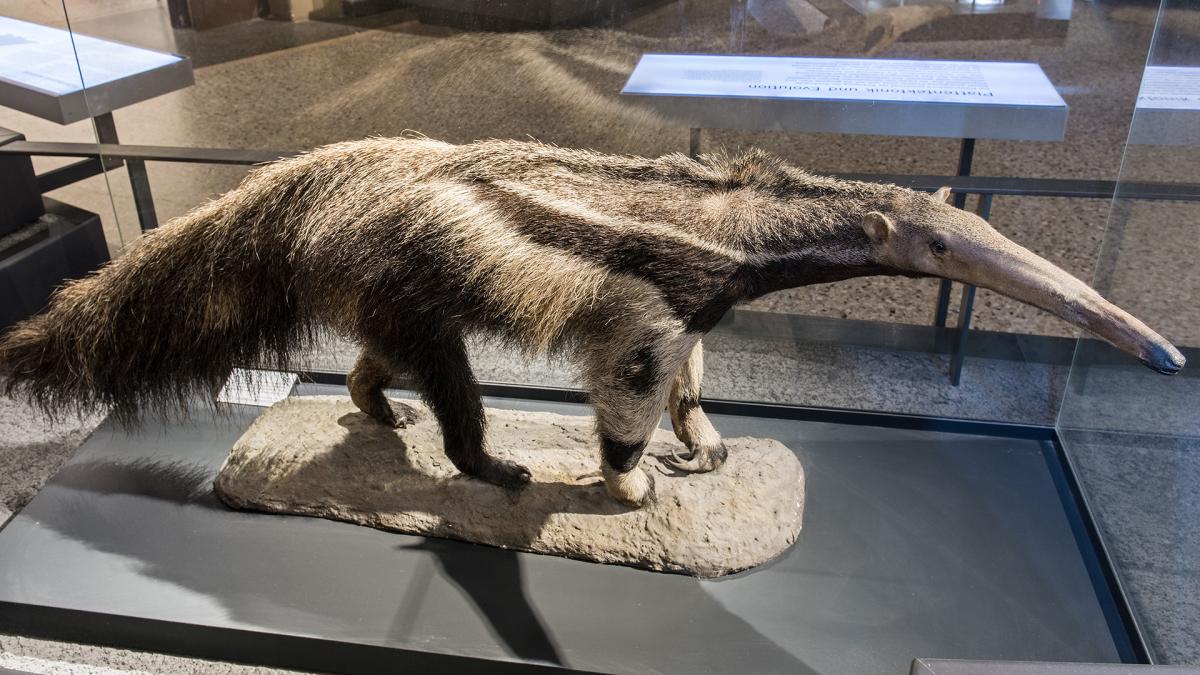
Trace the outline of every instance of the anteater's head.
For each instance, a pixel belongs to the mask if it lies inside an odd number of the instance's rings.
[[[950,188],[943,188],[931,197],[920,195],[898,200],[887,212],[871,211],[862,216],[862,224],[877,264],[902,274],[942,277],[989,289],[1053,313],[1071,324],[1087,329],[1160,373],[1174,374],[1184,366],[1185,358],[1175,347],[1136,318],[1102,298],[1098,293],[1060,268],[1004,237],[981,218],[946,203]]]

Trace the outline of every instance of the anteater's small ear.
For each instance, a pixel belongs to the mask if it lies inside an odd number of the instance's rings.
[[[939,203],[948,202],[951,194],[951,188],[948,186],[943,186],[933,193],[932,197],[934,201]]]
[[[894,232],[894,224],[889,218],[880,212],[873,211],[865,214],[862,220],[862,226],[864,231],[873,243],[877,245],[885,243]]]

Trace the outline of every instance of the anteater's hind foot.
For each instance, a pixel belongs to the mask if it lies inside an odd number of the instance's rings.
[[[351,389],[351,399],[359,409],[374,419],[388,426],[395,428],[405,428],[419,420],[421,414],[414,408],[406,404],[389,400],[381,391],[376,391],[365,394],[357,394]]]
[[[381,392],[376,396],[372,396],[362,403],[352,397],[357,407],[363,412],[380,422],[393,428],[406,428],[419,420],[420,414],[415,408],[403,403],[389,400]]]
[[[504,488],[510,490],[519,490],[527,486],[531,481],[531,475],[528,469],[521,465],[508,460],[485,456],[486,459],[479,468],[472,470],[468,475]]]
[[[381,407],[382,414],[378,415],[372,414],[374,418],[395,428],[406,428],[420,420],[421,415],[419,411],[411,406],[403,403],[385,399],[383,403],[385,407]]]
[[[384,395],[383,390],[391,381],[392,371],[383,359],[365,349],[347,376],[347,384],[353,401],[360,410],[383,424],[396,428],[403,428],[419,420],[419,414],[416,409],[405,404],[391,401]]]

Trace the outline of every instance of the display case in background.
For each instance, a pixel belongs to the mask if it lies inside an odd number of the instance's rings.
[[[104,108],[84,80],[96,80],[97,87],[111,93],[116,85],[115,100],[126,103],[142,99],[125,87],[121,76],[160,66],[166,63],[119,63],[109,70],[105,64],[99,64],[86,75],[80,67],[66,9],[61,3],[43,3],[34,5],[11,5],[0,12],[5,52],[0,96],[3,100],[0,127],[26,138],[52,138],[64,142],[98,143],[99,139],[91,110]],[[124,247],[128,234],[119,226],[120,218],[114,209],[106,175],[101,173],[98,166],[85,169],[70,157],[25,155],[41,176],[38,187],[49,199],[66,202],[102,217],[109,249],[114,255]],[[103,54],[104,41],[91,41],[83,46],[84,53],[93,58]],[[154,95],[170,89],[151,85]],[[131,47],[122,55],[136,54],[137,50]],[[91,180],[78,180],[89,176],[97,176]]]
[[[343,523],[229,512],[207,490],[230,445],[263,408],[236,405],[228,417],[153,422],[135,434],[105,423],[43,492],[0,535],[0,566],[9,580],[3,625],[25,632],[312,669],[366,668],[380,663],[512,667],[534,664],[600,671],[904,672],[912,658],[1195,663],[1200,646],[1192,615],[1194,474],[1188,461],[1195,424],[1192,370],[1164,379],[1046,313],[985,290],[945,289],[937,280],[878,277],[781,291],[734,309],[705,339],[705,405],[723,435],[769,435],[794,449],[807,469],[809,492],[805,527],[793,549],[772,564],[721,581],[704,581],[368,530]],[[100,3],[66,0],[64,18],[0,13],[125,45],[186,58],[195,83],[115,108],[88,74],[100,66],[78,51],[89,119],[108,119],[62,126],[0,107],[0,125],[24,133],[39,173],[67,163],[36,142],[66,142],[111,170],[55,189],[49,196],[101,214],[114,256],[139,235],[236,186],[254,164],[333,142],[413,131],[450,142],[529,137],[557,145],[650,156],[761,148],[806,169],[932,189],[951,183],[960,206],[985,214],[1000,232],[1087,281],[1184,348],[1198,344],[1190,317],[1191,145],[1187,107],[1148,105],[1147,77],[1159,66],[1190,67],[1197,11],[1180,3],[1063,2],[891,3],[810,0],[554,2],[432,2]],[[672,109],[629,91],[631,74],[646,53],[1034,64],[1058,102],[980,106],[982,118],[893,74],[889,92],[835,100],[737,101],[700,120],[700,100],[681,98]],[[471,343],[472,364],[493,407],[588,414],[573,370],[559,361],[527,360],[498,344]],[[296,395],[340,394],[358,347],[333,335],[305,356]],[[836,84],[869,88],[870,60]],[[1013,95],[1032,94],[1034,85],[1017,81]],[[725,81],[689,68],[704,83]],[[958,79],[927,88],[961,89]]]

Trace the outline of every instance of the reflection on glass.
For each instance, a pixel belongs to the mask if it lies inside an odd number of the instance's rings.
[[[1111,299],[1128,305],[1183,348],[1190,360],[1181,377],[1165,379],[1140,371],[1097,343],[1079,343],[1058,421],[1062,440],[1075,465],[1154,660],[1165,663],[1192,662],[1200,652],[1200,642],[1191,631],[1179,632],[1175,627],[1200,622],[1194,604],[1182,601],[1200,593],[1195,574],[1200,542],[1197,507],[1200,502],[1200,418],[1196,344],[1200,344],[1200,318],[1195,300],[1200,291],[1195,224],[1200,218],[1200,196],[1193,182],[1200,164],[1200,58],[1194,42],[1195,8],[1189,3],[1164,1],[1148,62],[1144,71],[1114,199],[1099,251],[1094,284]]]

